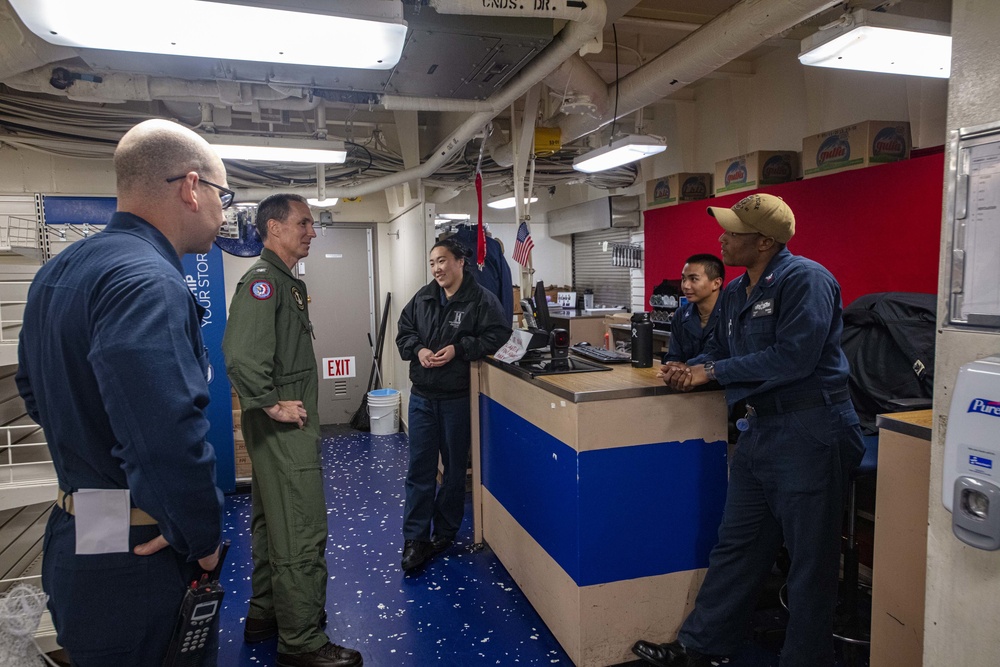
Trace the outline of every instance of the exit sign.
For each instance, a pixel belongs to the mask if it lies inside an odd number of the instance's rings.
[[[355,357],[350,357],[328,358],[323,358],[323,379],[329,379],[352,378],[356,376],[356,368]]]

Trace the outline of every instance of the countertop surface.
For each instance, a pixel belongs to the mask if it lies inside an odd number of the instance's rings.
[[[878,428],[908,435],[925,440],[930,441],[932,437],[932,431],[933,409],[912,411],[877,415],[876,423]]]
[[[629,364],[613,364],[610,371],[587,372],[546,375],[534,375],[515,366],[488,357],[486,361],[491,365],[506,371],[550,392],[555,395],[575,403],[683,393],[670,389],[655,374],[660,364],[655,362],[652,368],[634,368]],[[722,390],[716,383],[710,383],[695,390]]]

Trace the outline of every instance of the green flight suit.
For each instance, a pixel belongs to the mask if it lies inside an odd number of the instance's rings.
[[[318,625],[326,600],[327,567],[325,557],[327,525],[319,448],[318,381],[305,283],[297,279],[275,253],[265,248],[260,258],[241,279],[232,301],[223,343],[227,372],[241,402],[243,432],[252,465],[252,592],[248,616],[260,619],[276,617],[279,629],[279,653],[302,653],[316,650],[329,641]],[[281,400],[301,400],[309,416],[305,427],[274,421],[262,410]]]

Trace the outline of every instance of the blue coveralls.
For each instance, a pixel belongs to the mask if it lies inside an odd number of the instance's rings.
[[[706,326],[702,329],[697,304],[688,303],[676,310],[671,321],[671,334],[668,349],[662,359],[663,363],[674,361],[684,362],[701,354],[717,322],[721,308],[721,299],[717,299]]]
[[[118,212],[102,233],[72,245],[40,269],[31,285],[23,317],[16,382],[30,417],[43,426],[61,489],[68,494],[80,489],[130,489],[132,503],[154,517],[159,525],[130,527],[130,549],[162,533],[171,545],[149,557],[125,553],[75,555],[75,517],[57,506],[50,515],[44,540],[43,583],[59,642],[79,667],[145,667],[162,664],[186,586],[200,570],[195,561],[212,553],[220,543],[223,495],[215,485],[215,452],[207,440],[208,356],[201,337],[201,312],[183,278],[181,264],[173,247],[159,231],[136,215]],[[216,665],[216,650],[209,650],[202,665]],[[218,633],[209,633],[214,645]]]
[[[840,287],[823,266],[782,249],[771,261],[748,298],[746,290],[750,278],[745,274],[724,289],[720,318],[703,355],[691,360],[692,365],[715,359],[715,376],[725,387],[729,406],[741,400],[768,406],[778,413],[750,418],[750,428],[741,434],[731,462],[729,488],[718,543],[710,554],[708,571],[692,612],[677,636],[683,645],[706,654],[733,655],[741,645],[760,591],[783,541],[792,557],[788,581],[789,620],[780,662],[781,667],[823,667],[833,664],[833,623],[837,597],[843,501],[849,473],[861,460],[863,448],[858,418],[849,399],[843,399],[849,368],[841,348],[842,310]]]

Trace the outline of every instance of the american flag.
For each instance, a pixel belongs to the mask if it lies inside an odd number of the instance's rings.
[[[534,244],[527,226],[526,222],[522,221],[519,226],[512,255],[513,259],[523,266],[527,266]]]

